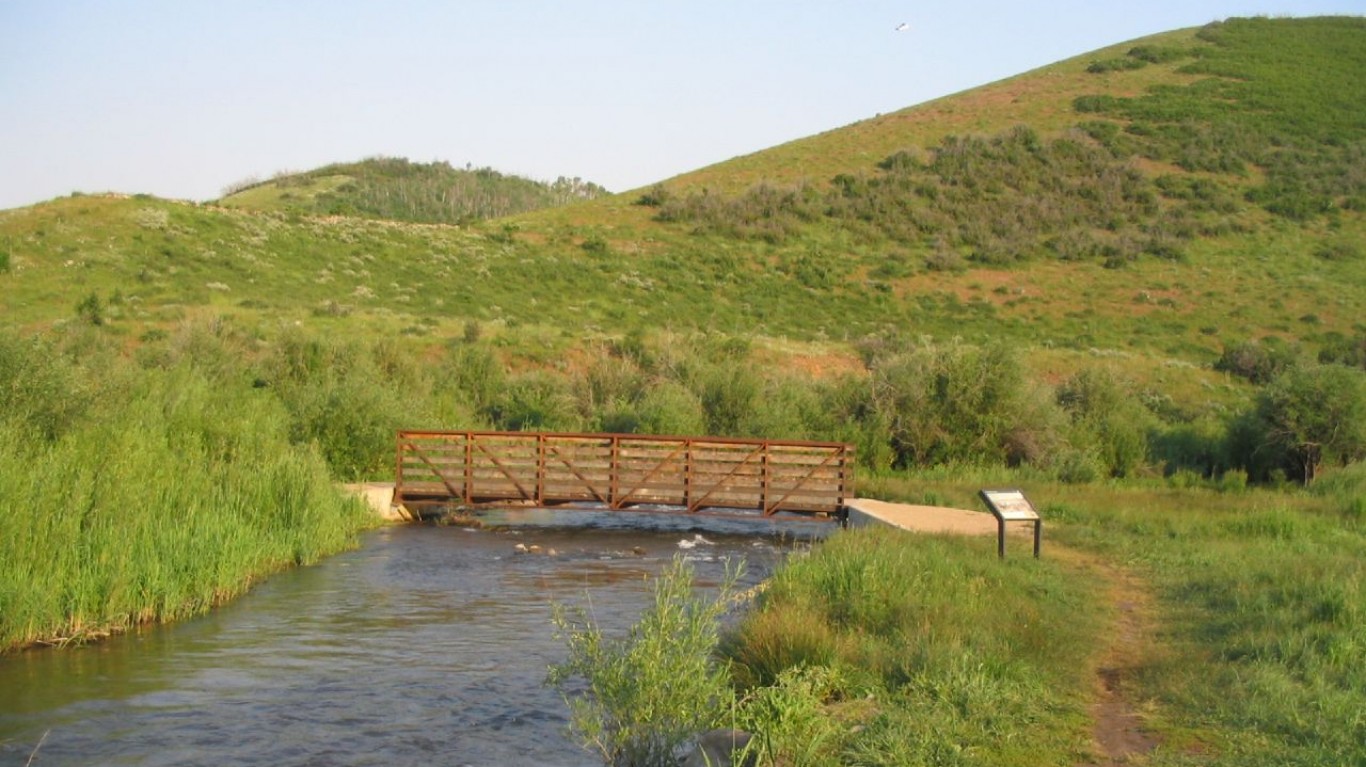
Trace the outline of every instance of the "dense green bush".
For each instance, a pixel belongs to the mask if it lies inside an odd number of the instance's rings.
[[[1148,464],[1148,436],[1156,421],[1130,389],[1105,368],[1090,368],[1071,377],[1060,386],[1057,393],[1057,402],[1070,417],[1073,425],[1072,445],[1094,455],[1105,475],[1113,477],[1129,476]]]
[[[920,466],[943,463],[988,464],[1016,464],[1040,461],[1056,438],[1055,425],[1047,407],[1027,384],[1015,352],[1005,345],[974,347],[958,344],[939,346],[922,344],[877,361],[872,369],[874,406],[886,418],[898,466]]]
[[[707,432],[714,435],[743,437],[757,435],[758,427],[755,417],[761,403],[763,381],[751,366],[720,363],[698,367],[689,383],[697,393],[703,407]]]
[[[477,413],[488,413],[499,395],[506,385],[506,373],[500,361],[489,347],[465,343],[452,347],[435,367],[433,378],[435,392],[438,397],[450,401],[456,410],[467,408]]]
[[[1149,451],[1152,459],[1160,464],[1164,474],[1170,475],[1180,471],[1189,471],[1203,477],[1215,477],[1226,471],[1233,465],[1230,453],[1236,440],[1231,437],[1231,426],[1223,420],[1212,416],[1197,419],[1166,424],[1153,430],[1149,445]]]
[[[576,409],[569,382],[562,378],[543,371],[531,371],[510,377],[505,387],[493,400],[487,409],[489,420],[497,429],[507,431],[581,431],[584,422]]]
[[[290,436],[296,443],[314,445],[339,478],[358,479],[379,475],[392,465],[395,433],[398,429],[420,427],[435,418],[431,394],[414,366],[386,342],[365,346],[360,344],[325,340],[291,332],[284,334],[258,368],[257,382],[272,389],[290,415]]]
[[[281,399],[288,407],[291,414],[291,436],[295,443],[316,445],[336,476],[350,480],[372,477],[392,466],[396,430],[414,425],[414,417],[392,388],[357,375],[344,379],[318,381],[306,386],[291,387],[281,392]]]
[[[1259,392],[1250,424],[1255,440],[1251,453],[1242,455],[1245,464],[1255,468],[1272,467],[1306,483],[1312,482],[1323,467],[1340,466],[1366,459],[1366,371],[1333,364],[1301,364],[1288,368]]]
[[[683,436],[705,434],[707,419],[701,399],[680,381],[662,380],[652,384],[642,396],[637,408],[641,433]]]

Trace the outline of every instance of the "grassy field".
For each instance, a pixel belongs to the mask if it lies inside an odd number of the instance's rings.
[[[1366,234],[1361,223],[1360,129],[1359,19],[1246,21],[1146,38],[667,180],[657,205],[637,205],[645,190],[462,227],[376,220],[373,215],[314,218],[305,209],[246,199],[272,184],[247,190],[231,209],[136,198],[76,197],[0,214],[2,309],[10,327],[39,328],[72,315],[75,303],[92,295],[107,306],[111,326],[133,337],[197,316],[224,315],[263,332],[294,323],[370,337],[404,335],[436,345],[477,322],[510,353],[527,355],[655,330],[717,332],[789,343],[848,345],[889,332],[982,342],[1003,338],[1045,356],[1059,350],[1108,355],[1137,377],[1174,376],[1173,365],[1209,366],[1226,348],[1249,340],[1290,345],[1309,355],[1366,337]],[[1195,110],[1214,83],[1225,101],[1248,110]],[[1087,71],[1112,60],[1141,63],[1139,68]],[[388,216],[422,221],[417,202]],[[339,176],[319,171],[314,182],[331,185]],[[1283,122],[1245,118],[1245,113],[1277,115]]]
[[[1023,486],[1046,519],[1044,556],[997,559],[994,540],[866,528],[840,533],[777,572],[737,624],[718,634],[719,619],[732,595],[723,588],[713,603],[678,589],[677,573],[661,576],[656,605],[627,636],[604,636],[583,616],[557,624],[570,645],[570,659],[551,676],[558,685],[578,675],[590,684],[595,700],[575,703],[576,729],[609,757],[658,742],[667,728],[673,744],[699,729],[737,727],[756,734],[746,752],[761,764],[798,765],[1356,764],[1363,759],[1362,601],[1366,474],[1360,465],[1322,480],[1313,492],[1130,481],[1077,488],[1009,470],[942,470],[874,477],[877,496],[970,506],[977,487]],[[688,677],[688,703],[669,698],[679,675]]]
[[[1366,474],[1360,463],[1318,483],[1312,492],[1144,482],[1074,487],[1002,472],[931,472],[915,477],[884,478],[874,484],[879,496],[977,507],[975,488],[999,485],[1023,487],[1046,519],[1045,554],[1099,600],[1117,571],[1096,568],[1099,561],[1135,580],[1152,598],[1142,636],[1123,650],[1119,684],[1158,743],[1147,764],[1353,764],[1366,758],[1360,656],[1366,623],[1361,595],[1366,579]],[[1101,661],[1094,651],[1115,640],[1101,632],[1063,664]],[[1076,759],[1060,751],[1056,764]]]

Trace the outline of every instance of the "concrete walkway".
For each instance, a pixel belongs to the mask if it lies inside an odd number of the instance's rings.
[[[362,498],[381,518],[391,521],[406,521],[410,519],[406,509],[394,503],[395,484],[391,482],[367,482],[347,484],[343,485],[343,489]]]
[[[915,532],[994,536],[999,532],[996,518],[988,512],[941,507],[892,503],[870,499],[850,499],[845,504],[850,509],[849,522],[851,527],[877,523],[885,524]],[[1032,535],[1032,527],[1010,524],[1007,528],[1008,533],[1019,533]]]

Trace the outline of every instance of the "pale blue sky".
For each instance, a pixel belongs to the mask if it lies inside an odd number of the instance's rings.
[[[0,0],[0,209],[71,193],[113,191],[206,201],[237,180],[380,154],[482,166],[539,179],[576,175],[620,192],[703,166],[995,80],[1131,38],[1233,16],[1366,14],[1366,0],[960,0],[938,3],[879,0],[714,0],[555,2],[548,0],[298,0]]]

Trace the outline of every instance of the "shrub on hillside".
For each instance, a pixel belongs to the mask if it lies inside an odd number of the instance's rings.
[[[1153,417],[1131,391],[1109,371],[1101,368],[1091,368],[1079,372],[1062,384],[1057,393],[1057,402],[1070,417],[1073,428],[1072,446],[1091,450],[1102,472],[1111,477],[1129,476],[1148,463],[1148,432],[1154,424]]]
[[[1366,370],[1366,332],[1360,332],[1351,338],[1338,337],[1330,340],[1325,343],[1319,354],[1319,361],[1325,363],[1337,363]]]
[[[89,373],[71,364],[51,343],[37,338],[27,339],[0,333],[0,420],[22,425],[26,432],[52,442],[78,425],[89,411],[95,395],[89,380]]]
[[[280,392],[291,416],[290,439],[301,444],[314,444],[327,461],[334,476],[347,479],[367,478],[392,468],[395,432],[409,424],[413,414],[390,388],[359,375],[351,378],[326,380]]]
[[[547,372],[532,371],[510,378],[488,407],[486,414],[497,429],[505,431],[579,431],[584,423],[577,410],[569,384],[565,379]]]
[[[605,349],[596,349],[583,365],[582,369],[573,375],[572,382],[573,394],[581,416],[590,420],[606,409],[637,402],[642,395],[646,386],[646,378],[639,366],[631,359],[610,353]]]
[[[1150,443],[1150,456],[1161,467],[1165,476],[1181,471],[1192,471],[1204,477],[1212,477],[1224,472],[1231,466],[1229,452],[1232,445],[1230,426],[1222,421],[1209,417],[1166,425],[1154,431]]]
[[[718,363],[706,365],[698,370],[689,383],[700,399],[706,419],[706,434],[739,437],[758,436],[756,413],[761,406],[762,380],[752,367],[746,365]]]
[[[1255,341],[1246,341],[1226,345],[1220,359],[1214,363],[1214,369],[1244,378],[1256,384],[1263,384],[1269,382],[1292,364],[1296,356],[1293,350],[1279,344],[1262,344]]]
[[[460,401],[476,412],[488,413],[506,385],[506,376],[502,364],[492,350],[482,345],[460,344],[449,349],[434,375],[434,388],[438,396]]]
[[[1087,73],[1098,74],[1119,71],[1133,70],[1145,67],[1149,62],[1139,58],[1121,57],[1092,62],[1086,69]]]
[[[298,444],[314,444],[336,476],[349,479],[369,477],[385,471],[392,464],[395,431],[426,419],[426,388],[414,363],[388,342],[370,345],[328,341],[293,332],[284,334],[260,365],[257,381],[272,388],[290,415],[290,437]]]
[[[1031,463],[1043,460],[1050,445],[1057,443],[1056,426],[1049,408],[1027,384],[1015,352],[1005,345],[975,347],[957,344],[941,346],[922,344],[876,362],[871,374],[875,409],[886,419],[897,464],[903,466],[961,463],[978,465]]]
[[[635,410],[640,422],[640,432],[650,434],[688,436],[705,434],[707,419],[701,400],[684,384],[670,380],[660,380],[650,385],[642,396]]]
[[[1310,484],[1324,466],[1340,466],[1366,459],[1366,371],[1333,364],[1297,364],[1284,371],[1259,392],[1254,410],[1238,424],[1238,445],[1242,464],[1252,476],[1271,477],[1278,469],[1287,476]]]

